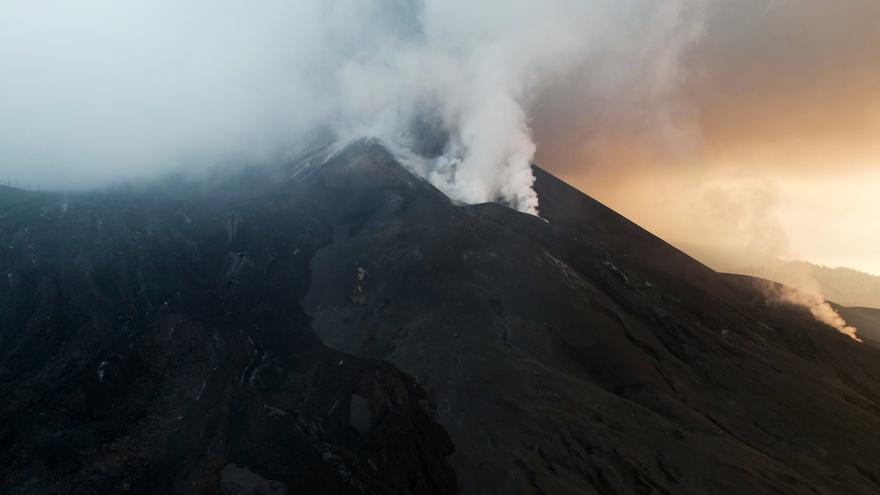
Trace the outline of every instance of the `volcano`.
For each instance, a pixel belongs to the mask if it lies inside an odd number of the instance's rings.
[[[183,177],[89,193],[35,193],[6,188],[0,191],[0,424],[0,492],[7,494],[299,494],[781,494],[877,494],[880,490],[880,310],[841,309],[861,327],[862,345],[814,320],[805,308],[766,303],[756,279],[717,273],[536,166],[540,218],[496,204],[460,205],[408,171],[380,142],[359,141],[341,149],[318,147],[282,165],[260,167],[200,180]]]

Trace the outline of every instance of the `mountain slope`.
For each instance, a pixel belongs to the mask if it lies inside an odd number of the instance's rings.
[[[408,377],[384,363],[359,359],[325,348],[309,330],[309,321],[296,302],[308,288],[310,255],[331,238],[313,211],[292,201],[277,185],[277,177],[243,176],[200,189],[189,183],[64,197],[45,194],[39,202],[13,202],[0,213],[0,235],[5,252],[0,262],[4,279],[0,287],[0,392],[6,399],[0,409],[0,493],[289,493],[451,493],[456,479],[444,460],[453,448],[445,431],[429,419],[419,404],[425,393]]]
[[[872,422],[877,419],[877,353],[857,346],[792,307],[768,329],[757,317],[778,312],[761,304],[756,292],[719,276],[618,215],[538,169],[538,189],[546,222],[496,205],[452,206],[391,181],[380,184],[380,163],[394,161],[376,151],[368,185],[354,177],[343,185],[336,174],[348,174],[349,156],[328,165],[327,175],[305,185],[303,192],[317,198],[358,197],[358,206],[337,211],[332,203],[322,203],[338,226],[334,243],[320,250],[312,262],[313,284],[304,302],[316,332],[328,345],[363,356],[386,359],[420,380],[436,403],[438,420],[449,430],[457,447],[453,460],[466,493],[486,493],[502,485],[511,492],[585,493],[660,491],[675,493],[771,493],[775,491],[874,492],[878,487],[860,472],[875,473]],[[854,454],[847,462],[821,459],[846,437]],[[828,418],[846,416],[848,425],[829,422]]]
[[[877,345],[880,345],[880,309],[872,308],[851,307],[847,308],[839,308],[841,315],[851,324],[855,326],[859,329],[859,335],[863,338]]]
[[[876,493],[880,488],[880,356],[875,347],[855,344],[794,307],[767,306],[748,278],[721,276],[540,169],[536,169],[542,219],[492,204],[460,206],[408,172],[380,145],[363,141],[334,154],[320,149],[285,168],[258,170],[197,185],[182,180],[140,189],[64,198],[42,195],[42,203],[5,207],[0,213],[0,246],[11,246],[0,262],[9,282],[0,288],[1,390],[10,400],[0,410],[0,490],[11,493],[104,493],[124,489],[144,493],[230,493],[246,481],[270,493],[297,492],[447,493],[457,484],[461,493],[755,493]]]

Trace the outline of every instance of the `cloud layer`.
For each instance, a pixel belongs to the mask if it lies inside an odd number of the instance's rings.
[[[880,39],[880,2],[872,0],[830,1],[826,0],[709,1],[697,40],[686,43],[669,89],[656,98],[645,98],[646,91],[627,91],[638,98],[637,111],[626,111],[619,96],[606,112],[579,112],[580,118],[557,119],[555,109],[534,123],[539,163],[673,243],[706,244],[733,252],[756,248],[755,243],[788,241],[774,252],[831,266],[848,266],[880,275],[880,229],[872,228],[880,214],[877,192],[880,186]],[[710,190],[732,192],[725,218],[706,216],[722,205]]]
[[[702,21],[701,2],[636,0],[470,1],[460,0],[377,0],[210,2],[205,0],[120,2],[95,0],[73,3],[57,0],[11,1],[0,18],[0,63],[5,73],[0,99],[0,174],[47,187],[78,187],[225,162],[264,160],[296,145],[303,135],[316,128],[331,128],[341,140],[377,136],[410,158],[408,164],[454,198],[465,202],[501,201],[533,214],[538,206],[529,165],[536,153],[532,124],[550,121],[557,127],[588,112],[606,117],[616,112],[641,113],[645,102],[660,103],[676,90],[682,51],[696,36]],[[660,104],[650,117],[663,128],[673,116]]]

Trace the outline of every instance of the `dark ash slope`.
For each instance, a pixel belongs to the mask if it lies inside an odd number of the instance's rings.
[[[541,170],[536,171],[543,220],[496,205],[458,206],[401,167],[381,146],[362,142],[325,161],[319,152],[282,170],[255,172],[197,187],[183,183],[69,198],[39,194],[0,205],[0,274],[0,390],[8,399],[0,410],[0,491],[12,493],[262,493],[234,488],[256,483],[267,493],[337,493],[446,493],[457,484],[462,493],[681,494],[876,494],[880,487],[880,355],[875,347],[855,344],[795,308],[765,306],[750,280],[719,275]]]
[[[83,195],[31,195],[0,211],[0,274],[0,396],[0,494],[180,493],[267,494],[300,493],[452,493],[457,483],[445,459],[454,449],[446,433],[423,412],[424,392],[412,379],[385,363],[357,358],[327,348],[309,331],[310,323],[298,302],[310,285],[309,261],[319,247],[332,242],[332,232],[319,213],[277,185],[278,177],[245,176],[199,188],[184,184]]]

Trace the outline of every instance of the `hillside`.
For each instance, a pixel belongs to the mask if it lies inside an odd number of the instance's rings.
[[[10,204],[0,209],[0,244],[9,250],[0,265],[7,278],[0,286],[0,424],[0,492],[14,494],[59,493],[294,493],[777,494],[782,493],[875,494],[880,488],[880,351],[873,345],[860,345],[817,322],[803,308],[768,305],[747,277],[722,276],[537,167],[541,219],[495,204],[460,206],[409,172],[379,143],[360,141],[335,154],[320,148],[283,166],[255,169],[198,183],[182,180]]]

